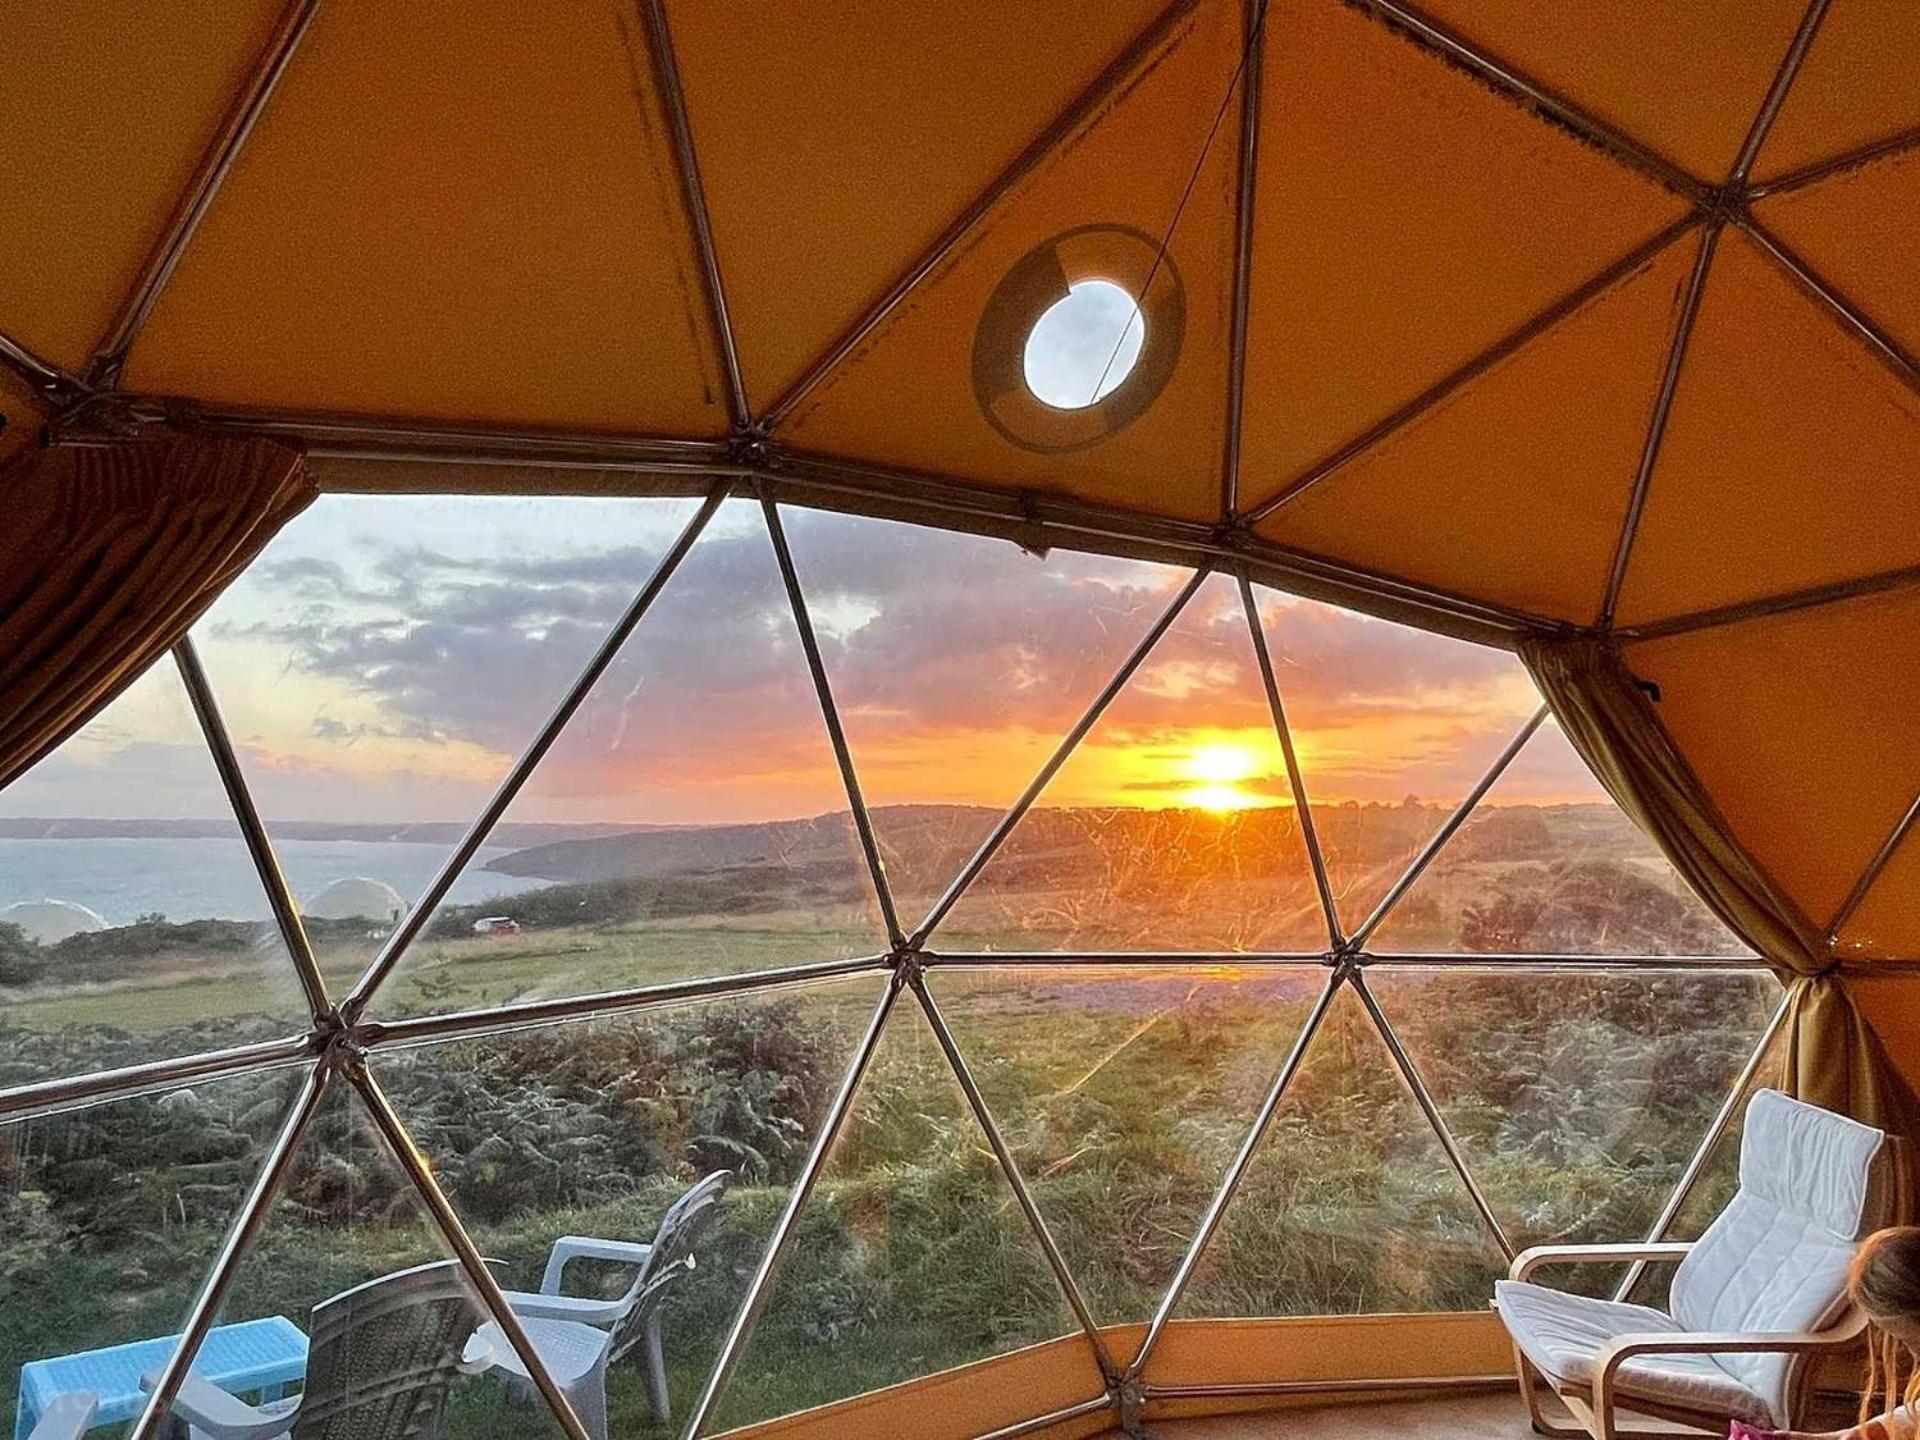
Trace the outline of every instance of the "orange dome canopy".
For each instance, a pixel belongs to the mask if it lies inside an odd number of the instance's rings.
[[[1087,547],[1224,561],[1305,591],[1497,642],[1565,627],[1610,629],[1661,696],[1665,721],[1753,857],[1850,953],[1920,955],[1920,842],[1904,836],[1920,786],[1920,601],[1920,304],[1912,214],[1920,188],[1920,17],[1877,0],[1621,6],[1594,0],[1311,0],[863,6],[824,25],[813,5],[374,5],[365,0],[167,0],[134,28],[109,10],[11,6],[0,110],[0,456],[49,418],[61,440],[155,412],[302,438],[340,486],[441,487],[446,470],[384,463],[417,456],[561,467],[499,483],[658,489],[717,474],[756,477],[796,500]],[[1072,412],[1044,405],[1017,382],[1026,329],[1078,280],[1118,283],[1141,304],[1141,358],[1104,398]]]

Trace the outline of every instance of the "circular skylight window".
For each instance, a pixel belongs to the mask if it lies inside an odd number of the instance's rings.
[[[1139,360],[1146,338],[1146,320],[1132,296],[1119,285],[1101,278],[1077,281],[1034,322],[1024,345],[1023,369],[1026,386],[1041,402],[1060,410],[1083,410],[1105,398],[1127,380]]]

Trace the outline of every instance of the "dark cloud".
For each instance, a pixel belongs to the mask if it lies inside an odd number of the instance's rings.
[[[786,512],[786,522],[829,672],[855,742],[1017,727],[1063,733],[1153,620],[1183,577],[1166,567],[1060,551],[1041,559],[1004,542],[813,512]],[[239,631],[283,649],[290,665],[336,680],[377,701],[387,721],[376,727],[319,719],[313,733],[330,743],[350,744],[370,733],[474,743],[507,754],[522,747],[652,570],[666,544],[476,560],[429,547],[368,538],[358,543],[382,548],[349,568],[320,558],[268,561],[252,574],[275,612]],[[818,709],[768,541],[753,511],[742,505],[699,542],[542,768],[542,786],[559,795],[610,782],[684,784],[698,771],[752,773],[827,762]],[[1292,716],[1303,728],[1404,711],[1412,694],[1484,687],[1513,672],[1513,658],[1304,602],[1268,606],[1268,634]],[[1112,713],[1114,724],[1153,727],[1262,725],[1267,707],[1234,586],[1211,580]]]

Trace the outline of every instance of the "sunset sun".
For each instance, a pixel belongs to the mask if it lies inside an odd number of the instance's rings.
[[[1215,812],[1227,812],[1258,804],[1257,798],[1241,787],[1240,783],[1255,775],[1260,768],[1260,758],[1248,746],[1230,742],[1215,742],[1197,746],[1182,764],[1186,779],[1196,782],[1185,794],[1186,803]]]

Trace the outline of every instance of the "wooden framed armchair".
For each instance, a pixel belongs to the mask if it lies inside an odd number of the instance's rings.
[[[1496,1288],[1494,1304],[1513,1341],[1520,1385],[1537,1434],[1617,1440],[1617,1411],[1625,1410],[1690,1426],[1721,1427],[1735,1417],[1762,1428],[1792,1428],[1800,1418],[1813,1356],[1852,1344],[1866,1323],[1845,1297],[1846,1271],[1862,1239],[1891,1220],[1896,1186],[1894,1147],[1884,1132],[1765,1089],[1749,1102],[1742,1141],[1738,1191],[1724,1211],[1695,1243],[1543,1246],[1522,1253]],[[1666,1310],[1556,1291],[1533,1281],[1534,1274],[1554,1264],[1679,1260]],[[1559,1395],[1581,1428],[1552,1424],[1542,1412],[1536,1380]]]

